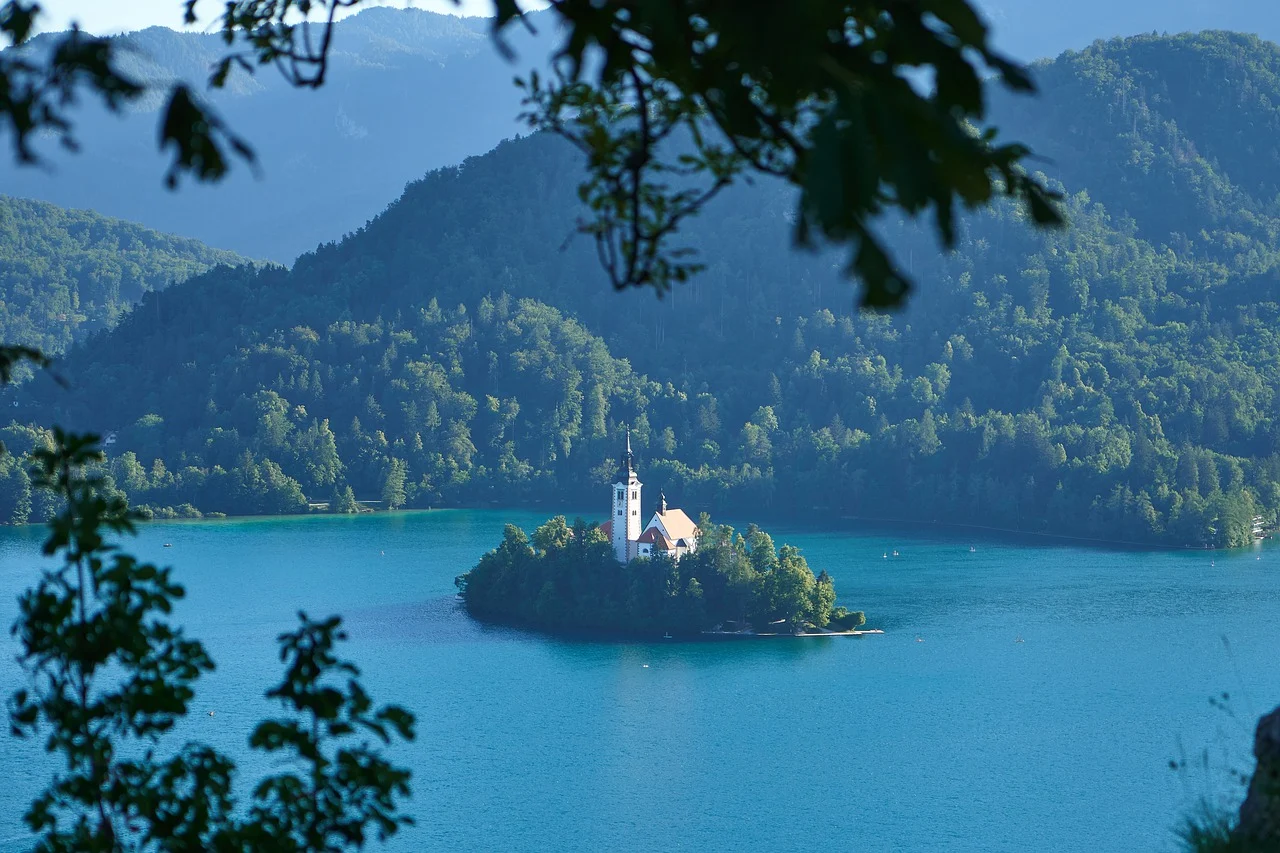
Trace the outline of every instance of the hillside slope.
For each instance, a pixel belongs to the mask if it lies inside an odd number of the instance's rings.
[[[590,500],[627,423],[650,484],[690,507],[814,519],[866,515],[976,523],[1033,531],[1177,545],[1247,542],[1254,514],[1274,519],[1280,503],[1280,325],[1276,239],[1266,227],[1237,231],[1237,221],[1266,222],[1268,203],[1249,190],[1228,207],[1211,203],[1217,188],[1176,154],[1181,137],[1147,138],[1155,167],[1129,175],[1133,188],[1075,183],[1091,169],[1104,178],[1134,144],[1102,111],[1068,109],[1091,84],[1070,54],[1046,75],[1046,120],[1036,132],[1072,138],[1081,158],[1061,165],[1071,230],[1032,234],[1017,211],[998,206],[968,220],[956,252],[945,256],[911,223],[885,222],[886,231],[922,286],[907,312],[895,316],[855,315],[851,287],[838,276],[839,258],[787,250],[790,193],[769,183],[730,192],[684,234],[709,263],[707,273],[661,302],[648,293],[609,293],[584,240],[562,246],[576,215],[576,158],[553,138],[524,139],[417,182],[369,227],[284,269],[215,271],[164,294],[164,323],[148,321],[148,302],[117,328],[69,354],[62,371],[79,389],[71,394],[46,381],[12,394],[22,417],[120,431],[119,450],[133,450],[130,495],[165,506],[181,501],[217,511],[265,511],[251,484],[287,492],[294,505],[351,487],[361,499],[400,491],[411,504]],[[1212,57],[1244,47],[1247,68],[1266,68],[1275,47],[1228,34],[1205,34],[1181,71],[1192,79],[1217,72]],[[1264,145],[1250,128],[1271,115],[1261,108],[1219,114],[1214,175],[1242,156],[1228,141]],[[1147,48],[1182,50],[1179,38],[1115,42],[1096,48],[1100,62],[1133,66]],[[1262,72],[1240,78],[1257,104],[1280,103],[1274,80]],[[1185,224],[1163,204],[1142,205],[1144,182],[1185,202]],[[202,483],[235,475],[242,491],[205,492]]]
[[[1223,262],[1232,272],[1250,273],[1269,268],[1275,260],[1267,255],[1280,230],[1280,46],[1245,35],[1214,32],[1172,37],[1143,36],[1098,44],[1033,67],[1048,97],[1035,100],[1002,98],[997,108],[1006,131],[1028,141],[1049,162],[1044,171],[1073,187],[1086,188],[1116,214],[1131,216],[1144,238],[1173,247],[1181,254]]]
[[[110,327],[146,293],[159,290],[221,264],[238,265],[246,261],[234,253],[212,249],[195,240],[157,233],[138,225],[109,218],[87,211],[65,210],[46,203],[0,196],[0,341],[31,346],[55,355],[92,332]]]

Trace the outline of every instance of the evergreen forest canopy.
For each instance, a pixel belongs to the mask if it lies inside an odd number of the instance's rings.
[[[221,264],[235,265],[246,262],[234,253],[209,248],[195,240],[155,232],[137,225],[105,217],[90,211],[66,210],[47,203],[0,196],[0,341],[34,347],[50,354],[60,353],[92,332],[113,326],[145,293],[159,290]]]
[[[455,582],[470,614],[483,619],[554,632],[586,632],[595,634],[649,636],[665,633],[675,636],[696,635],[703,631],[750,625],[758,632],[782,633],[829,627],[842,630],[865,624],[864,614],[837,607],[833,579],[824,571],[815,576],[797,547],[785,545],[778,549],[769,535],[753,523],[743,536],[731,527],[713,524],[703,513],[697,550],[674,561],[662,553],[621,564],[602,529],[579,518],[571,527],[561,515],[536,528],[531,540],[520,528],[507,524],[501,544]]]
[[[996,206],[964,221],[955,253],[941,254],[927,231],[900,220],[882,226],[923,292],[903,314],[859,314],[833,254],[791,252],[785,238],[794,196],[778,183],[732,188],[683,231],[709,269],[662,300],[601,288],[596,257],[582,239],[560,250],[575,221],[581,165],[568,147],[545,135],[520,140],[419,181],[367,228],[299,260],[293,269],[219,269],[165,292],[160,324],[150,295],[116,329],[71,351],[60,366],[73,392],[45,380],[5,393],[20,421],[117,432],[110,468],[115,486],[150,507],[238,513],[299,511],[316,500],[351,509],[353,497],[409,506],[597,501],[610,456],[628,423],[647,481],[684,505],[730,514],[829,520],[864,515],[973,523],[1031,531],[1171,545],[1237,545],[1249,540],[1255,514],[1274,522],[1280,502],[1277,264],[1280,254],[1280,48],[1252,37],[1215,33],[1108,41],[1037,67],[1041,98],[998,105],[1006,128],[1056,159],[1048,177],[1061,184],[1071,230],[1036,234],[1013,206]],[[0,514],[24,518],[21,475],[0,482]],[[15,425],[2,437],[18,451],[43,442],[40,430]]]

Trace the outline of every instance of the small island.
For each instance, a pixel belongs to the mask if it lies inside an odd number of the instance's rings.
[[[639,503],[641,491],[628,441],[612,490],[612,515],[605,525],[557,516],[538,527],[531,538],[515,525],[507,525],[500,546],[484,555],[473,569],[455,581],[469,614],[481,620],[563,634],[630,637],[764,636],[854,632],[866,622],[863,613],[835,607],[836,595],[832,578],[824,571],[815,576],[797,547],[785,545],[778,549],[769,535],[753,523],[743,535],[726,525],[715,525],[704,512],[695,525],[682,510],[668,508],[663,495],[649,524],[641,531]]]

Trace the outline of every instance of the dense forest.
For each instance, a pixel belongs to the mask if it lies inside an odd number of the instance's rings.
[[[727,526],[713,524],[704,513],[698,527],[702,532],[697,550],[675,561],[662,554],[621,564],[601,528],[578,519],[571,527],[561,515],[538,527],[531,538],[513,524],[506,527],[502,544],[482,557],[476,567],[455,579],[470,614],[484,619],[554,632],[650,636],[665,633],[683,637],[712,629],[728,630],[750,625],[758,632],[800,631],[812,627],[846,629],[864,624],[864,613],[835,607],[834,580],[824,571],[815,576],[797,547],[787,545],[777,548],[769,534],[752,524],[744,535]]]
[[[1236,545],[1248,541],[1255,514],[1273,522],[1280,503],[1280,303],[1280,134],[1280,81],[1280,49],[1253,37],[1208,33],[1104,42],[1036,68],[1044,92],[1036,102],[999,105],[1011,132],[1055,157],[1048,176],[1063,188],[1071,229],[1035,234],[1015,209],[996,206],[966,219],[956,251],[944,254],[914,222],[881,223],[920,288],[903,314],[858,314],[838,256],[789,250],[790,193],[768,182],[732,190],[681,235],[708,266],[693,282],[667,295],[609,292],[587,243],[567,239],[577,215],[575,155],[551,137],[523,138],[418,182],[368,227],[283,269],[219,269],[143,301],[116,329],[72,350],[59,367],[71,391],[45,379],[4,393],[20,423],[59,423],[113,433],[111,478],[131,499],[165,512],[282,512],[321,502],[350,510],[356,497],[396,506],[567,504],[597,499],[607,463],[628,423],[647,483],[695,511],[832,521],[851,516],[900,517],[1168,545]],[[25,517],[17,474],[2,517]],[[1213,79],[1211,91],[1186,83]]]
[[[209,248],[195,240],[158,233],[137,225],[105,217],[89,211],[65,210],[46,203],[0,196],[0,341],[37,347],[48,353],[59,353],[94,331],[109,328],[147,292],[157,291],[221,264],[245,263],[237,254]]]

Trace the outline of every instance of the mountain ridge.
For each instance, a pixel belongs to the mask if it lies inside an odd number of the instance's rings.
[[[1046,87],[1046,138],[1086,119],[1087,155],[1060,164],[1070,230],[1034,234],[1018,210],[999,204],[964,220],[956,253],[940,253],[930,232],[900,219],[881,226],[921,286],[905,313],[858,315],[838,255],[789,251],[790,190],[771,181],[731,189],[681,235],[702,252],[707,271],[659,302],[650,293],[610,293],[587,240],[564,242],[577,214],[577,155],[551,136],[523,138],[415,182],[384,213],[345,240],[301,257],[293,268],[222,270],[150,298],[115,330],[69,352],[60,369],[79,391],[71,395],[44,380],[9,393],[21,418],[118,432],[116,480],[141,503],[231,512],[284,511],[347,489],[376,496],[393,470],[406,477],[406,500],[417,506],[590,499],[627,424],[652,481],[681,503],[720,512],[831,518],[890,513],[1080,536],[1177,545],[1236,544],[1249,540],[1255,514],[1274,520],[1280,504],[1280,354],[1277,246],[1267,229],[1236,234],[1233,216],[1267,217],[1266,209],[1213,204],[1220,171],[1177,154],[1180,138],[1158,120],[1120,131],[1092,97],[1091,68],[1061,57],[1064,82]],[[1161,203],[1085,181],[1107,174],[1137,144],[1152,150],[1146,179],[1194,198],[1187,216],[1205,217],[1216,238],[1177,242],[1178,231],[1143,226]],[[1117,39],[1088,61],[1124,65],[1135,45]],[[1204,62],[1234,49],[1235,37],[1209,32]],[[1168,52],[1182,49],[1175,38],[1155,42]],[[162,459],[157,477],[136,470]],[[1241,110],[1238,122],[1270,117]]]
[[[424,12],[371,7],[339,23],[330,82],[318,92],[291,91],[268,69],[256,75],[233,74],[225,91],[209,95],[231,127],[257,148],[263,177],[259,182],[241,164],[221,187],[187,186],[177,195],[163,190],[164,158],[141,143],[154,138],[158,95],[146,100],[121,120],[88,105],[77,115],[86,149],[75,157],[54,148],[45,152],[54,175],[0,162],[0,182],[11,195],[43,199],[62,206],[93,209],[252,256],[288,264],[301,254],[360,228],[408,184],[433,168],[456,164],[520,132],[520,95],[510,82],[533,67],[545,68],[557,35],[548,12],[532,15],[539,36],[513,26],[505,35],[520,59],[509,65],[491,47],[484,20]],[[1089,43],[1080,34],[1107,34],[1116,5],[1090,1],[1070,17],[1047,11],[1030,0],[993,0],[983,6],[995,22],[996,45],[1028,59]],[[201,89],[219,44],[218,36],[150,28],[130,35],[138,50],[129,67],[148,79],[188,79]],[[1168,29],[1237,21],[1241,9],[1255,9],[1260,34],[1280,39],[1280,19],[1254,0],[1233,0],[1210,11],[1181,4],[1142,4],[1141,11],[1123,10],[1132,24]]]
[[[1237,33],[1208,32],[1170,37],[1141,36],[1104,42],[1032,66],[1042,86],[1053,88],[1058,97],[1048,102],[1004,99],[998,105],[1005,131],[1025,140],[1052,165],[1045,171],[1075,186],[1087,187],[1111,209],[1134,216],[1144,234],[1160,243],[1202,243],[1201,251],[1220,252],[1237,231],[1273,243],[1280,231],[1280,150],[1266,142],[1280,133],[1280,45]],[[1083,130],[1121,144],[1101,146]],[[1091,123],[1082,125],[1075,116],[1091,116]],[[1181,68],[1198,69],[1193,80]],[[1235,93],[1231,100],[1220,97],[1223,91]]]
[[[1118,4],[1110,0],[1078,0],[1067,15],[1061,9],[1035,0],[977,0],[977,4],[992,28],[996,47],[1026,62],[1057,56],[1067,50],[1080,50],[1097,41],[1138,33],[1159,34],[1165,36],[1215,29],[1251,33],[1272,41],[1280,40],[1280,11],[1267,0],[1224,0],[1207,4],[1199,0],[1132,0]]]
[[[65,207],[86,208],[162,230],[173,231],[249,256],[290,264],[300,254],[361,227],[410,181],[435,168],[457,162],[519,132],[520,94],[512,83],[514,76],[541,65],[555,30],[548,25],[537,38],[516,27],[507,39],[522,60],[512,65],[495,55],[483,22],[417,10],[369,9],[338,23],[330,83],[316,91],[294,91],[270,68],[232,74],[224,91],[204,92],[227,124],[251,143],[257,157],[258,175],[238,161],[224,182],[209,186],[188,182],[176,194],[163,187],[166,158],[153,147],[161,95],[149,95],[117,117],[88,102],[76,114],[76,133],[86,144],[78,154],[47,144],[40,151],[46,168],[34,169],[0,159],[0,183],[10,195],[40,199]],[[125,54],[124,68],[144,79],[162,83],[184,78],[202,92],[214,59],[225,47],[216,34],[182,33],[155,27],[123,37],[133,52]],[[44,33],[29,49],[43,50],[54,36]]]

